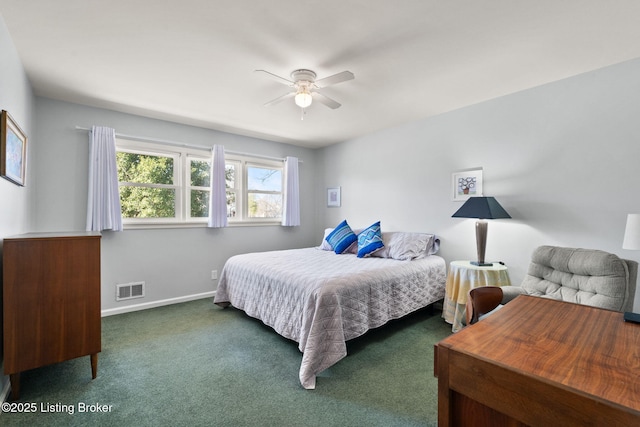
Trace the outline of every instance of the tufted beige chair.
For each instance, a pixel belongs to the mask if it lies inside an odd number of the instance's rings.
[[[621,312],[632,310],[635,296],[638,262],[622,259],[613,254],[598,250],[544,246],[534,249],[527,274],[520,286],[492,287],[477,288],[470,291],[466,310],[467,324],[475,323],[478,319],[501,304],[506,304],[517,296],[523,294],[532,295],[575,303],[598,307]]]

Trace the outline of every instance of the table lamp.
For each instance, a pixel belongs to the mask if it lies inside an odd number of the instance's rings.
[[[628,214],[627,219],[623,243],[622,248],[630,250],[640,250],[640,214]]]
[[[497,201],[494,197],[471,197],[451,216],[462,218],[478,218],[476,225],[477,261],[472,261],[471,264],[479,266],[491,266],[493,263],[485,263],[485,255],[487,232],[488,227],[486,219],[493,219],[512,218]]]

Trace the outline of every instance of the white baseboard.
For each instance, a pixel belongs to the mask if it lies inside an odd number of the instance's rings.
[[[128,305],[124,307],[101,310],[101,316],[103,317],[148,309],[163,306],[180,303],[207,298],[213,298],[215,295],[215,291],[214,291],[184,296],[168,299],[132,305]]]

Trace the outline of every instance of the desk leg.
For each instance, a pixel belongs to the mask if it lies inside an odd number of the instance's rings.
[[[434,364],[435,364],[434,369],[437,374],[438,380],[438,427],[446,427],[453,426],[453,411],[452,392],[449,387],[449,349],[443,346],[436,345],[435,349]]]
[[[96,353],[90,355],[91,366],[92,374],[92,379],[95,379],[97,376],[98,358],[98,354]]]
[[[10,374],[11,395],[10,396],[11,400],[15,400],[19,399],[20,391],[20,373],[18,372],[19,373]]]

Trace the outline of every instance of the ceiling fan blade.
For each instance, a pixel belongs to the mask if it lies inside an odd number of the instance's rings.
[[[315,81],[315,86],[321,88],[340,83],[346,81],[351,80],[355,78],[354,74],[349,71],[344,71]]]
[[[259,69],[260,70],[254,70],[254,72],[259,72],[267,74],[270,77],[280,83],[289,86],[293,86],[294,82],[285,78],[279,76],[268,71]]]
[[[295,96],[295,92],[291,92],[284,95],[278,97],[264,104],[265,107],[271,106],[279,103],[287,99],[292,98]]]
[[[341,104],[334,100],[320,93],[320,92],[315,91],[311,93],[311,94],[313,98],[314,99],[330,108],[335,109],[340,108]]]

